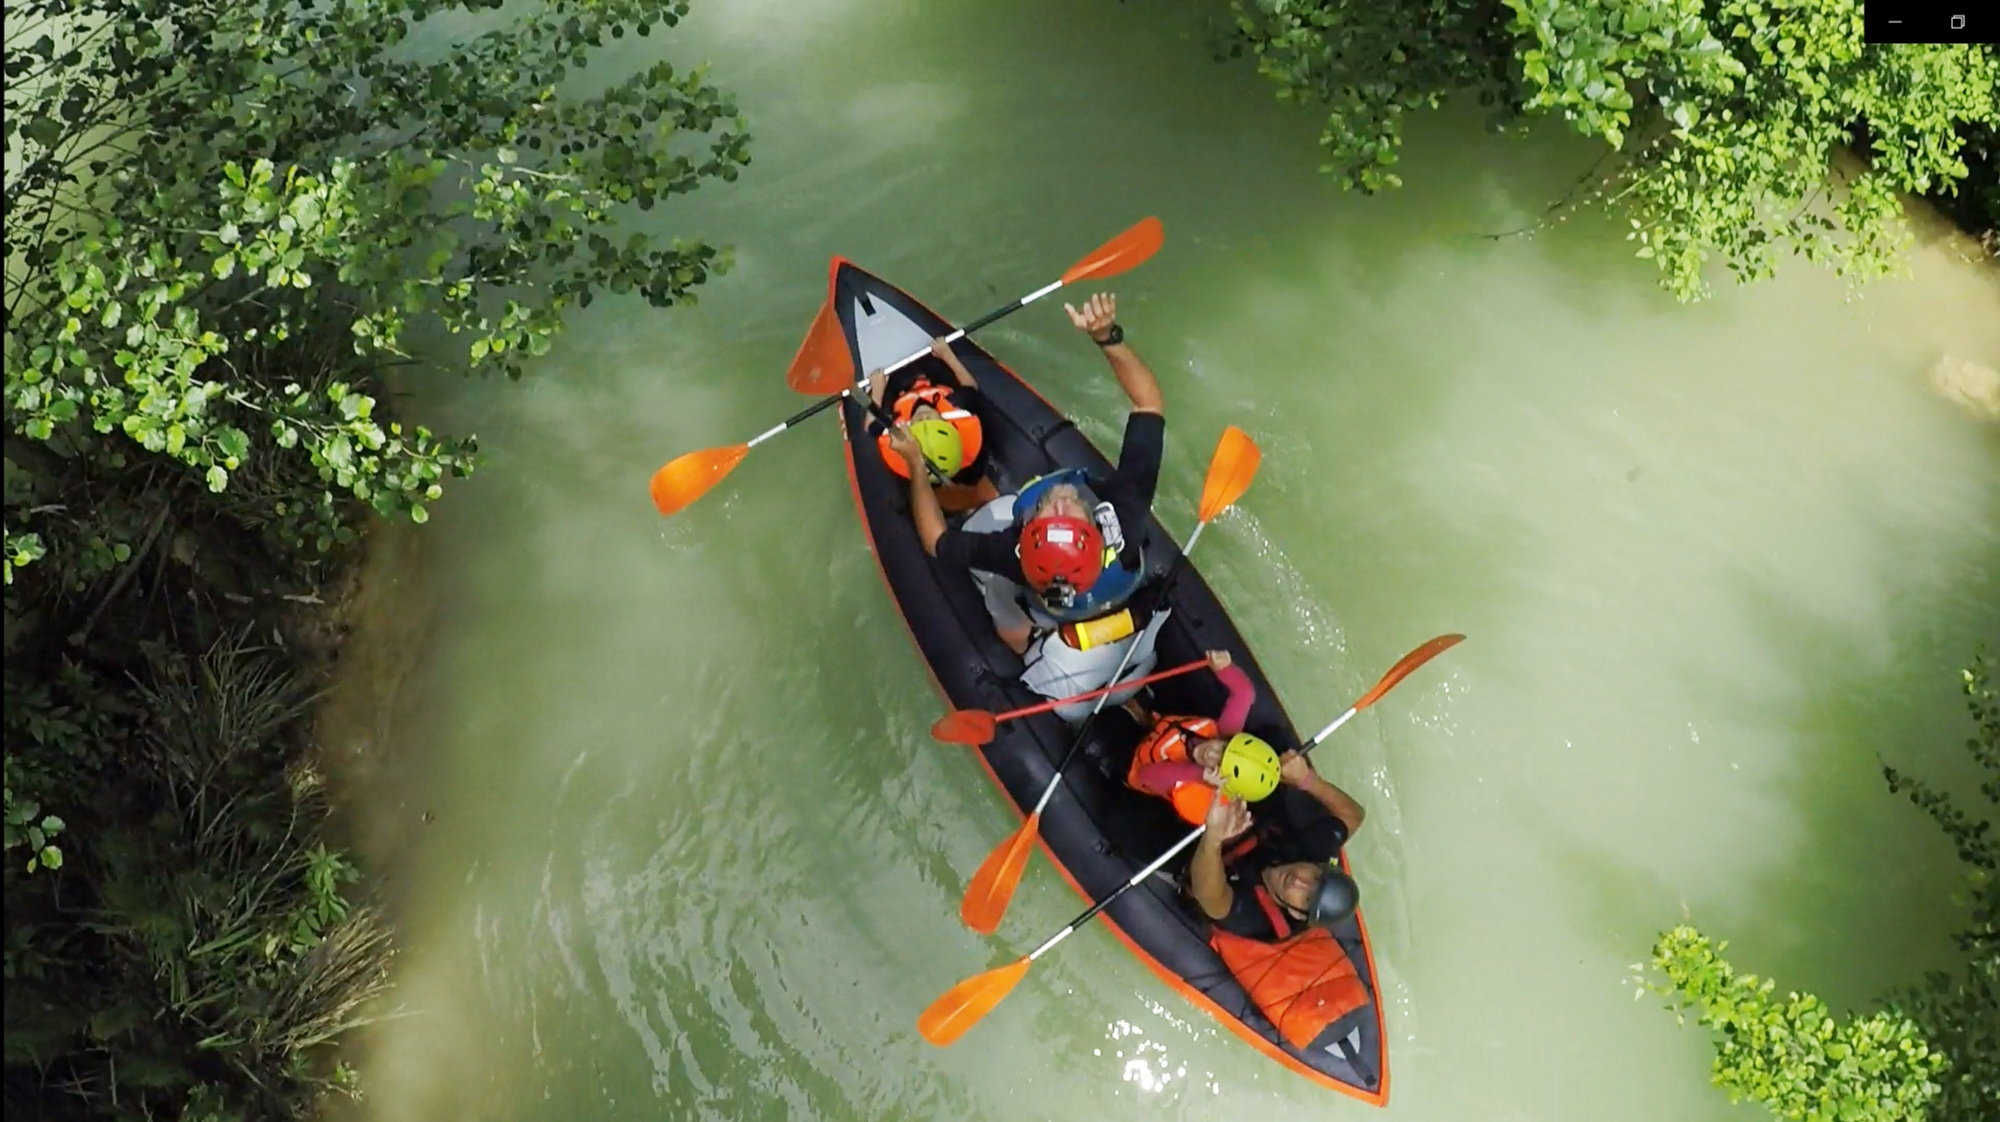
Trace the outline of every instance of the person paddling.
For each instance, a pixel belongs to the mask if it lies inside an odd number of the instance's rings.
[[[1126,651],[1143,633],[1127,604],[1145,581],[1144,540],[1164,448],[1163,400],[1155,376],[1125,341],[1113,294],[1099,293],[1078,308],[1064,305],[1073,325],[1097,343],[1131,403],[1116,470],[1098,479],[1081,469],[1063,469],[1029,480],[1016,494],[1000,496],[971,515],[961,527],[949,528],[925,472],[911,473],[911,508],[924,549],[945,565],[970,571],[979,585],[998,634],[1011,649],[1027,656],[1022,682],[1046,697],[1064,697],[1106,685],[1122,660],[1133,677],[1149,672],[1156,660],[1150,650]],[[892,449],[906,457],[919,451],[912,439],[902,448],[892,435]],[[1057,711],[1070,720],[1081,720],[1089,707]]]
[[[1295,1048],[1322,1048],[1361,1066],[1361,1027],[1353,1014],[1367,1006],[1371,998],[1346,950],[1331,932],[1355,915],[1359,889],[1339,865],[1340,849],[1362,825],[1366,812],[1353,798],[1318,774],[1301,754],[1287,751],[1281,759],[1283,783],[1311,796],[1326,812],[1282,832],[1270,828],[1253,835],[1249,848],[1228,844],[1250,830],[1254,820],[1246,804],[1225,792],[1214,797],[1189,866],[1187,890],[1195,905],[1211,923],[1211,944],[1258,1008]],[[1225,849],[1239,854],[1226,861]]]
[[[874,404],[912,435],[927,466],[938,503],[946,513],[962,513],[997,498],[997,488],[986,478],[985,403],[974,377],[944,339],[931,339],[931,354],[953,376],[950,383],[935,382],[923,363],[912,364],[887,377],[880,369],[869,373],[869,392]],[[877,415],[870,415],[867,431],[877,438],[879,450],[891,471],[907,479],[912,474],[907,460],[893,446],[887,426]]]
[[[1249,808],[1238,798],[1218,799],[1205,818],[1208,829],[1196,846],[1189,873],[1189,893],[1205,915],[1223,929],[1252,939],[1280,938],[1304,922],[1328,925],[1344,920],[1358,904],[1358,887],[1337,867],[1340,851],[1365,820],[1365,809],[1342,789],[1320,776],[1305,757],[1289,750],[1280,757],[1281,782],[1311,796],[1329,813],[1281,838],[1271,829],[1254,836],[1257,843],[1225,867],[1224,848],[1228,842],[1245,833],[1254,822]],[[1267,899],[1288,922],[1275,923]]]
[[[1242,730],[1255,698],[1255,687],[1244,670],[1235,667],[1227,650],[1206,651],[1210,667],[1229,694],[1219,717],[1163,716],[1150,712],[1134,697],[1124,708],[1149,731],[1135,749],[1126,777],[1131,788],[1168,799],[1185,822],[1202,825],[1218,789],[1246,802],[1260,802],[1279,787],[1281,760],[1266,741]]]

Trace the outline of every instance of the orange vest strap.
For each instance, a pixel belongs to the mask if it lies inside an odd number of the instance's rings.
[[[1292,926],[1289,918],[1261,882],[1254,885],[1253,891],[1254,897],[1269,921],[1277,938],[1281,940],[1293,935]]]

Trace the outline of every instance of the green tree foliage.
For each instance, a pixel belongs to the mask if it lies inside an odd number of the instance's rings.
[[[322,1047],[356,1021],[383,983],[388,941],[349,860],[320,837],[325,810],[306,707],[339,640],[338,602],[368,512],[422,522],[447,478],[470,470],[474,444],[390,417],[382,373],[426,348],[446,366],[512,374],[549,346],[566,313],[604,292],[638,294],[656,306],[688,301],[728,256],[702,240],[655,240],[620,228],[639,211],[739,171],[748,141],[730,100],[695,71],[655,62],[602,74],[603,48],[671,28],[688,9],[678,0],[133,0],[21,0],[7,5],[5,116],[5,1113],[10,1117],[261,1119],[307,1116],[321,1092],[352,1082]]]
[[[1728,943],[1714,944],[1694,928],[1682,926],[1664,934],[1654,948],[1652,966],[1664,979],[1647,987],[1671,998],[1679,1019],[1692,1008],[1700,1024],[1716,1032],[1717,1050],[1711,1080],[1735,1102],[1750,1098],[1788,1122],[1921,1122],[1938,1085],[1933,1081],[1945,1059],[1930,1048],[1914,1021],[1890,1012],[1844,1021],[1832,1015],[1818,998],[1794,992],[1777,999],[1774,982],[1740,974],[1722,957]]]
[[[362,352],[400,356],[409,323],[429,315],[462,339],[472,368],[517,373],[523,356],[545,352],[566,311],[603,291],[640,291],[655,306],[681,301],[726,261],[705,242],[610,237],[621,215],[693,189],[707,177],[735,178],[748,142],[728,97],[665,61],[585,87],[582,73],[595,47],[678,22],[686,0],[552,0],[470,35],[462,19],[501,0],[372,0],[350,3],[243,0],[24,0],[9,7],[6,53],[6,406],[11,430],[70,451],[119,434],[141,452],[191,467],[216,492],[253,456],[306,458],[328,494],[300,505],[320,511],[310,536],[330,544],[329,506],[344,495],[421,520],[443,477],[466,468],[467,446],[375,417],[376,399],[348,384],[246,378],[247,348],[284,339],[331,315],[348,325]],[[53,544],[46,520],[8,507],[8,574]]]
[[[1945,1122],[1987,1122],[2000,1114],[2000,842],[1995,842],[1992,817],[1977,817],[1948,794],[1892,768],[1883,769],[1891,790],[1902,792],[1936,821],[1955,847],[1966,868],[1971,925],[1957,936],[1957,943],[1970,959],[1961,974],[1934,973],[1898,1003],[1952,1061],[1932,1116]],[[1964,745],[1983,778],[1977,790],[1990,810],[2000,809],[2000,701],[1983,658],[1964,673],[1964,687],[1976,732]]]
[[[1440,107],[1453,93],[1468,92],[1490,107],[1509,94],[1510,42],[1491,2],[1473,0],[1232,0],[1239,38],[1232,53],[1253,50],[1259,71],[1277,83],[1279,100],[1321,103],[1329,112],[1319,141],[1327,154],[1320,170],[1339,176],[1343,185],[1370,193],[1402,185],[1396,172],[1405,116],[1413,111]]]
[[[1968,174],[1961,188],[1949,195],[1933,194],[1933,200],[1950,213],[1960,226],[1979,237],[1989,256],[2000,260],[2000,124],[1972,126],[1963,130],[1966,143],[1961,155],[1968,165]],[[1989,48],[2000,57],[2000,47]]]
[[[1704,295],[1703,264],[1717,255],[1744,281],[1770,275],[1781,252],[1795,251],[1844,273],[1875,276],[1893,268],[1906,238],[1898,223],[1898,192],[1951,192],[1967,175],[1963,131],[2000,124],[2000,56],[1988,47],[1864,45],[1861,0],[1363,0],[1233,0],[1241,39],[1286,99],[1317,100],[1329,113],[1322,137],[1329,172],[1368,192],[1400,183],[1394,172],[1403,116],[1465,90],[1506,118],[1558,113],[1579,132],[1606,141],[1612,157],[1592,196],[1628,211],[1639,256],[1655,260],[1667,287],[1685,300]],[[1837,155],[1848,147],[1866,154],[1865,166],[1843,177]]]

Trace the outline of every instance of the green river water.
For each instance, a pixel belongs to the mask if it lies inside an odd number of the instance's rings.
[[[1400,192],[1368,200],[1315,173],[1317,117],[1279,103],[1248,67],[1211,62],[1195,4],[700,0],[684,29],[618,45],[606,63],[708,60],[752,121],[754,162],[741,180],[643,216],[658,229],[732,243],[737,265],[690,309],[601,299],[521,384],[426,382],[409,407],[444,430],[479,432],[487,460],[422,529],[379,536],[327,728],[361,853],[385,874],[402,944],[391,1007],[353,1052],[368,1091],[360,1119],[1365,1119],[1460,1122],[1758,1119],[1705,1086],[1709,1045],[1629,984],[1656,931],[1687,918],[1730,943],[1736,963],[1854,1009],[1948,959],[1955,863],[1942,835],[1881,785],[1879,759],[1962,779],[1955,669],[2000,631],[2000,435],[1928,386],[1925,370],[1946,353],[2000,367],[2000,276],[1926,232],[1907,278],[1859,290],[1806,265],[1692,308],[1674,304],[1609,219],[1589,214],[1534,239],[1481,237],[1530,223],[1597,155],[1553,128],[1524,141],[1492,136],[1469,111],[1413,121]],[[963,322],[1047,281],[1088,248],[1149,213],[1165,221],[1166,248],[1112,285],[1134,345],[1163,380],[1170,428],[1159,514],[1184,538],[1208,454],[1225,423],[1244,426],[1265,450],[1255,487],[1208,535],[1200,560],[1302,727],[1323,724],[1418,641],[1451,630],[1471,637],[1338,734],[1318,763],[1372,812],[1351,848],[1385,985],[1393,1097],[1381,1115],[1276,1066],[1172,992],[1100,928],[1070,939],[959,1045],[938,1051],[916,1036],[915,1015],[955,980],[1028,950],[1082,907],[1039,855],[997,938],[966,932],[955,913],[967,877],[1018,819],[970,757],[926,735],[942,706],[892,608],[856,520],[830,418],[762,447],[700,504],[666,521],[646,501],[647,475],[679,452],[744,439],[800,407],[781,374],[824,292],[827,257],[842,253]],[[981,341],[1112,448],[1124,398],[1053,302],[991,327]]]

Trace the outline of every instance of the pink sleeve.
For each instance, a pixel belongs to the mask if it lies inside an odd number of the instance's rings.
[[[1241,732],[1256,697],[1254,685],[1242,669],[1232,664],[1216,675],[1228,690],[1228,699],[1222,712],[1217,721],[1219,734],[1225,738]]]
[[[1174,787],[1180,783],[1203,781],[1202,769],[1190,761],[1167,761],[1148,765],[1139,771],[1135,789],[1162,797],[1170,797]]]

